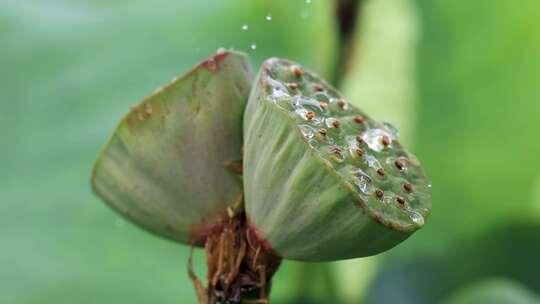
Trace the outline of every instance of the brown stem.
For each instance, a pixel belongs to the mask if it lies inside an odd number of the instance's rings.
[[[363,0],[336,0],[336,16],[338,28],[339,42],[339,51],[333,77],[333,83],[338,89],[342,85],[343,77],[347,70],[350,60],[352,52],[353,54],[355,30],[358,19],[361,4]]]
[[[281,259],[265,248],[267,248],[248,227],[245,215],[242,211],[238,212],[231,209],[229,213],[229,219],[214,229],[206,238],[205,249],[208,271],[208,287],[201,292],[201,283],[194,275],[190,268],[190,277],[194,282],[200,302],[205,304],[228,303],[269,303],[268,297],[271,277],[279,267]]]

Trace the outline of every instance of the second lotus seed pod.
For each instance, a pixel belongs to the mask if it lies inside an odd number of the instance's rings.
[[[397,131],[392,126],[378,122],[350,104],[333,88],[314,74],[287,60],[271,59],[263,64],[253,88],[244,117],[244,183],[246,199],[246,212],[253,233],[267,244],[268,249],[287,259],[311,261],[335,260],[373,255],[394,247],[424,225],[424,218],[431,213],[431,191],[429,183],[418,160],[400,145]]]

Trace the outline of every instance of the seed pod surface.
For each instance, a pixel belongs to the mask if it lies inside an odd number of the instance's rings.
[[[237,177],[225,167],[225,163],[241,159],[242,133],[242,117],[253,80],[253,74],[248,58],[243,54],[226,51],[221,51],[200,64],[183,76],[157,91],[132,109],[121,121],[95,164],[91,182],[94,190],[102,199],[123,215],[140,226],[163,237],[186,243],[201,245],[209,228],[227,214],[227,207],[242,189]]]
[[[388,124],[380,123],[352,105],[332,87],[314,74],[287,60],[271,59],[263,64],[253,88],[244,117],[244,181],[246,200],[246,212],[252,228],[278,254],[287,259],[314,261],[335,260],[373,255],[394,247],[424,225],[424,218],[431,213],[431,187],[417,158],[405,150],[399,142],[397,130]],[[294,90],[285,84],[295,82]]]

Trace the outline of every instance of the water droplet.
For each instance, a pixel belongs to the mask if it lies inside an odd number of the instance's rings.
[[[306,108],[314,109],[319,111],[323,111],[323,109],[320,103],[316,100],[311,98],[307,98],[303,96],[299,95],[296,95],[294,101],[294,105],[297,107],[308,107]]]
[[[381,169],[379,168],[383,168],[382,167],[379,161],[374,156],[370,155],[365,155],[365,158],[368,164],[368,166],[376,170]]]
[[[362,139],[366,142],[370,149],[379,152],[383,150],[387,146],[391,144],[393,139],[396,139],[392,135],[385,131],[381,129],[367,129],[362,135]]]
[[[270,85],[271,93],[269,97],[275,103],[283,99],[292,97],[288,94],[288,91],[287,89],[282,83],[271,78],[268,78],[268,82]]]
[[[398,138],[399,136],[399,131],[396,127],[391,124],[387,122],[383,122],[383,124],[385,128],[390,134],[391,139],[394,140]]]
[[[249,30],[249,28],[248,24],[243,24],[242,26],[242,30],[247,31]]]
[[[419,213],[415,211],[409,210],[408,212],[409,216],[414,223],[418,226],[423,226],[425,221],[423,216]]]
[[[314,136],[314,132],[313,128],[307,125],[299,125],[298,127],[303,135],[304,135],[304,137],[308,139],[312,139]]]
[[[315,121],[315,114],[311,111],[306,110],[308,109],[302,108],[297,108],[295,111],[296,115],[297,114],[305,120],[316,122],[319,120]]]
[[[306,5],[307,4],[311,4],[312,2],[312,0],[305,0]]]
[[[325,122],[328,128],[339,128],[340,124],[340,122],[339,120],[335,118],[330,117],[326,119]]]
[[[256,50],[257,49],[257,45],[254,43],[253,42],[250,46],[250,47],[252,50]]]
[[[431,189],[432,188],[432,184],[430,183],[426,186]]]
[[[227,51],[227,49],[223,47],[219,47],[216,53],[216,54],[221,55],[225,54]]]
[[[360,169],[354,170],[354,174],[357,178],[355,182],[356,185],[361,192],[365,194],[371,194],[373,191],[373,187],[371,179],[365,172]]]
[[[264,18],[268,21],[272,21],[272,16],[273,15],[269,14]]]

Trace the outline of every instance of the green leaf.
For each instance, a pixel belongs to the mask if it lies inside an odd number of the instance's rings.
[[[442,302],[445,304],[476,304],[480,303],[501,304],[536,304],[540,303],[540,297],[529,290],[517,282],[502,278],[492,278],[471,284],[457,291],[446,300]]]

